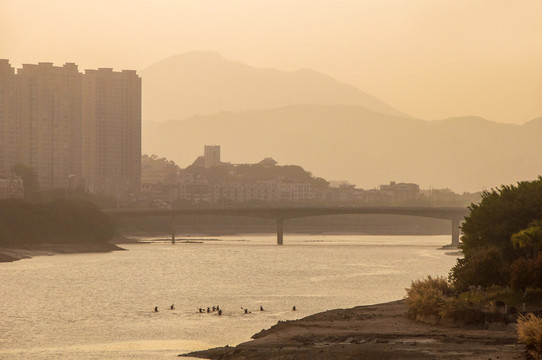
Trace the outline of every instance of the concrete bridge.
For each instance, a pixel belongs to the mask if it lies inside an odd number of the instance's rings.
[[[265,208],[189,208],[167,209],[108,209],[103,211],[114,217],[166,216],[170,217],[171,220],[170,225],[171,229],[172,243],[175,243],[175,235],[174,222],[175,216],[192,215],[216,215],[253,217],[274,219],[277,223],[277,245],[283,245],[283,226],[284,220],[296,218],[331,215],[360,214],[370,214],[401,215],[445,219],[450,220],[452,228],[452,240],[451,244],[454,246],[459,246],[459,223],[469,214],[469,210],[465,207],[273,207]]]

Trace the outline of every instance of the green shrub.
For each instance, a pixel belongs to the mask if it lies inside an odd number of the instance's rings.
[[[511,264],[510,269],[510,285],[514,291],[520,292],[524,292],[527,287],[531,285],[532,281],[532,278],[530,270],[531,266],[529,261],[525,257],[520,257]]]
[[[542,354],[542,319],[538,317],[531,313],[530,313],[525,316],[521,314],[518,318],[518,323],[517,327],[518,331],[518,342],[525,344],[528,354],[534,358],[538,359]]]
[[[408,314],[411,318],[422,319],[428,317],[433,317],[437,322],[444,321],[450,321],[467,325],[482,325],[488,322],[505,322],[507,319],[507,315],[495,310],[488,311],[487,306],[474,305],[465,295],[459,297],[455,295],[455,289],[442,277],[433,278],[429,276],[425,279],[412,281],[411,287],[406,289],[407,294]]]
[[[468,325],[483,325],[489,322],[507,322],[507,315],[496,311],[487,311],[487,306],[484,311],[481,307],[476,305],[465,299],[460,298],[450,297],[447,300],[440,314],[441,319],[445,319],[452,320],[457,323]]]

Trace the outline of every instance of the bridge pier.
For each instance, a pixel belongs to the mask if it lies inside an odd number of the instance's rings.
[[[283,219],[277,219],[277,245],[283,245]]]
[[[171,216],[170,223],[171,241],[172,244],[175,244],[175,235],[176,237],[174,222],[175,217],[173,216]]]
[[[452,219],[452,246],[457,247],[459,246],[460,231],[459,227],[460,221],[459,219]]]

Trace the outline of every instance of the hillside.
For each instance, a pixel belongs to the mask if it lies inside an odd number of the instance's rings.
[[[222,148],[222,160],[237,163],[254,163],[271,156],[282,165],[299,164],[316,176],[328,179],[346,179],[366,189],[394,180],[419,183],[423,188],[450,188],[458,192],[485,189],[522,180],[534,179],[542,173],[542,149],[540,121],[533,121],[522,126],[498,123],[478,118],[456,118],[432,122],[384,115],[356,106],[330,105],[291,105],[272,109],[221,113],[207,116],[195,116],[187,120],[144,124],[143,151],[172,159],[182,167],[189,165],[196,157],[202,154],[204,144],[220,144]]]
[[[215,52],[192,52],[174,56],[154,64],[141,71],[143,82],[143,100],[142,109],[144,121],[162,122],[169,120],[183,120],[191,116],[212,114],[224,111],[240,111],[272,108],[293,104],[335,104],[358,105],[377,112],[399,116],[405,116],[384,102],[352,86],[339,82],[328,76],[315,71],[306,69],[290,72],[252,67],[241,63],[225,59]]]

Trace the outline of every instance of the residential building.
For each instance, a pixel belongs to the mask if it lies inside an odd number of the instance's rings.
[[[74,63],[67,63],[62,66],[55,66],[51,63],[25,64],[15,72],[9,61],[0,59],[0,178],[7,178],[13,165],[20,163],[31,168],[37,173],[40,189],[45,190],[83,185],[90,191],[119,195],[139,192],[141,182],[141,80],[135,71],[126,70],[115,72],[107,68],[87,71],[83,75]]]
[[[45,62],[36,64],[25,64],[17,73],[17,87],[18,123],[16,139],[17,147],[17,162],[25,164],[37,172],[40,189],[48,189],[68,187],[74,176],[80,179],[82,155],[81,149],[82,75],[74,63],[67,63],[61,67]]]
[[[0,59],[0,179],[7,179],[11,169],[16,162],[17,110],[17,91],[15,69],[10,65],[8,60]]]
[[[396,183],[392,181],[389,185],[380,185],[380,192],[391,194],[392,199],[393,198],[395,203],[408,201],[409,200],[414,200],[418,198],[419,192],[419,185],[412,183]]]
[[[86,70],[83,79],[83,126],[82,130],[83,142],[83,165],[82,172],[85,179],[87,189],[92,192],[126,195],[139,192],[141,184],[141,79],[133,70],[124,70],[120,72],[115,72],[109,68],[101,68],[97,70]]]
[[[221,165],[220,156],[220,146],[218,145],[205,145],[204,148],[204,165],[207,169],[208,168]]]

